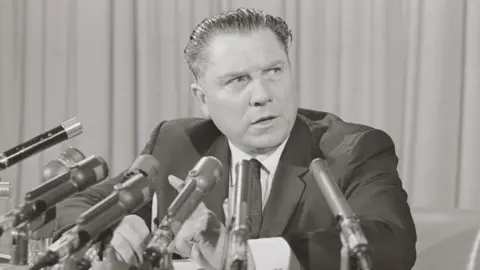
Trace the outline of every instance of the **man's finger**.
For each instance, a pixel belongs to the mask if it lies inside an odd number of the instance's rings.
[[[177,190],[179,192],[181,192],[185,185],[185,181],[178,177],[173,175],[169,175],[168,178],[168,180],[171,186]],[[201,202],[196,209],[189,218],[189,219],[193,219],[204,214],[205,211],[209,211],[208,210],[203,202]]]
[[[191,249],[190,258],[193,261],[199,266],[202,267],[199,269],[214,269],[202,253],[198,246],[198,244],[194,244]]]
[[[194,242],[198,242],[203,238],[199,237],[207,230],[208,212],[199,213],[197,218],[193,219],[189,219],[185,221],[180,229],[175,236],[173,241],[173,245],[172,250],[177,251],[184,257],[190,257],[191,253],[191,249]],[[201,212],[200,210],[196,212]]]
[[[179,193],[182,190],[185,184],[184,180],[173,175],[169,175],[168,178],[168,180],[171,186],[177,190]]]
[[[116,250],[111,245],[107,245],[107,246],[104,251],[104,260],[111,262],[119,262],[123,259],[121,257],[120,259],[117,257],[120,257]]]

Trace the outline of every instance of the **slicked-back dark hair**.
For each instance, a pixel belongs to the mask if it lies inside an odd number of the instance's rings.
[[[193,31],[187,44],[184,50],[184,57],[196,80],[202,74],[203,68],[202,64],[206,63],[207,57],[205,50],[212,38],[218,33],[243,32],[250,32],[262,29],[270,29],[276,36],[278,40],[284,47],[286,53],[288,54],[288,48],[292,40],[292,34],[286,23],[282,18],[269,15],[258,9],[244,8],[239,9],[222,13],[205,19],[198,24]]]

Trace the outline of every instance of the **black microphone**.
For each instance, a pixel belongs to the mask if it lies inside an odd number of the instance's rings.
[[[83,190],[97,182],[105,179],[108,174],[108,167],[106,162],[100,157],[92,156],[78,163],[70,170],[46,182],[37,188],[25,194],[25,203],[1,218],[0,219],[0,234],[23,222],[28,222],[38,217],[59,202],[67,198],[76,192]]]
[[[65,173],[75,167],[77,163],[85,159],[86,157],[81,151],[76,148],[72,147],[67,147],[56,159],[49,161],[44,168],[42,176],[43,182],[48,181],[57,176]],[[51,223],[56,217],[56,206],[49,209],[44,213],[40,216],[30,221],[29,228],[32,232],[31,237],[33,239],[39,239],[51,237],[51,234],[54,230],[55,224]]]
[[[115,224],[118,223],[127,215],[138,210],[152,199],[154,191],[150,183],[156,179],[160,165],[156,159],[150,155],[143,155],[136,159],[130,170],[124,173],[123,179],[127,180],[114,186],[114,192],[104,199],[80,215],[76,222],[76,226],[66,232],[48,248],[48,251],[29,269],[39,269],[57,264],[63,258],[65,258],[78,251],[87,245],[91,245],[96,243],[102,235],[108,235],[107,231],[112,230]]]
[[[0,153],[0,171],[1,171],[33,155],[48,148],[79,135],[83,132],[82,124],[77,121],[76,118],[72,118],[64,123],[41,134],[2,153]]]
[[[222,261],[223,269],[247,269],[247,255],[248,253],[247,242],[250,237],[250,222],[250,206],[252,185],[251,168],[251,162],[248,160],[241,160],[235,165],[236,175],[236,179],[232,194],[233,198],[229,198],[232,202],[232,212],[229,219],[228,226],[229,234],[225,252],[224,252]]]
[[[368,242],[361,228],[360,222],[351,209],[337,184],[336,183],[326,161],[318,158],[315,158],[310,165],[310,170],[326,201],[331,211],[338,221],[338,227],[342,241],[348,248],[351,253],[355,256],[360,267],[364,270],[371,269],[371,252],[368,245]]]
[[[223,167],[221,162],[214,157],[208,156],[200,159],[196,164],[192,170],[190,170],[185,181],[185,185],[181,191],[169,206],[166,216],[162,220],[160,224],[153,234],[144,251],[143,256],[144,260],[143,264],[143,268],[154,267],[159,267],[162,255],[165,255],[166,248],[178,232],[183,224],[192,214],[199,205],[201,201],[219,180],[223,172]]]
[[[75,166],[79,162],[85,159],[86,157],[81,151],[73,147],[69,147],[59,155],[55,160],[50,160],[44,168],[42,175],[43,181],[45,182],[49,180],[54,177],[66,172]]]

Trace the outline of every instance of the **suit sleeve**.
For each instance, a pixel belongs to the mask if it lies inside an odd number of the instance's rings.
[[[124,171],[121,174],[103,181],[81,192],[77,193],[56,205],[57,209],[55,224],[55,229],[52,234],[54,240],[59,237],[62,233],[71,228],[82,213],[109,195],[113,190],[113,186],[121,181]],[[161,122],[152,132],[149,140],[141,153],[141,154],[152,154],[155,147],[159,132],[164,122]],[[147,204],[136,212],[134,214],[139,216],[144,220],[146,224],[150,224],[151,214],[151,204]]]
[[[359,136],[349,149],[344,149],[343,158],[348,160],[348,165],[341,180],[341,187],[353,212],[359,217],[363,230],[372,250],[373,269],[380,270],[406,270],[412,268],[416,259],[416,232],[407,199],[407,195],[403,188],[397,170],[398,161],[392,139],[385,133],[378,130],[368,130]],[[301,233],[289,234],[282,236],[289,244],[304,269],[339,269],[341,244],[338,233],[335,228],[331,228]]]

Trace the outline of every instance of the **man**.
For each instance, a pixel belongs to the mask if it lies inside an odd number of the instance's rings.
[[[292,40],[291,32],[283,20],[253,9],[240,9],[205,19],[195,28],[185,49],[185,58],[196,80],[190,88],[207,119],[190,118],[162,122],[157,126],[143,152],[155,156],[162,166],[154,185],[157,197],[157,217],[163,217],[168,206],[177,194],[188,172],[202,156],[214,156],[223,163],[224,173],[221,179],[177,235],[173,249],[182,256],[191,258],[199,264],[216,269],[220,268],[220,257],[226,232],[224,224],[225,218],[222,206],[228,196],[229,178],[235,178],[234,164],[241,159],[255,159],[260,169],[260,180],[258,198],[260,222],[253,225],[253,239],[249,241],[252,257],[256,262],[260,256],[269,256],[271,261],[278,260],[279,254],[287,254],[298,261],[303,269],[339,269],[341,244],[334,219],[308,168],[311,161],[316,158],[325,159],[353,211],[358,215],[373,253],[373,269],[411,269],[416,259],[416,234],[407,199],[396,169],[398,160],[392,140],[386,133],[369,127],[344,122],[332,114],[297,108],[297,89],[294,89],[289,51]],[[59,207],[62,219],[57,221],[66,226],[73,223],[78,215],[108,195],[119,178],[112,178],[63,202]],[[137,213],[148,225],[151,221],[150,209],[148,205]],[[266,246],[269,252],[259,255],[258,248]]]

